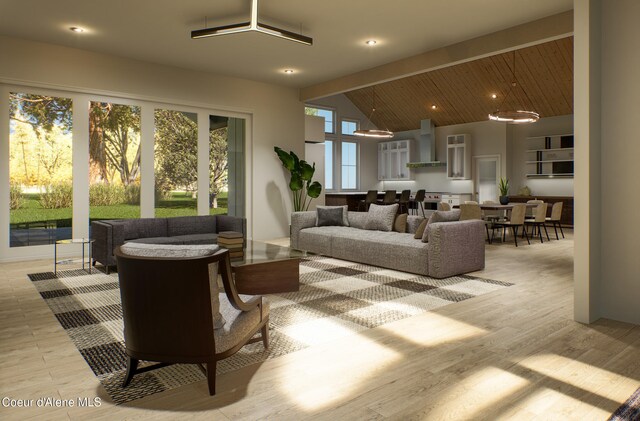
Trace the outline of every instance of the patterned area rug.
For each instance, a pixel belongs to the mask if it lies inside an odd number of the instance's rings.
[[[612,415],[609,419],[609,421],[636,421],[640,420],[640,388],[638,388],[625,403],[620,406]]]
[[[270,326],[270,348],[266,351],[260,343],[250,344],[233,356],[217,363],[217,373],[221,374],[318,344],[464,300],[511,285],[504,282],[465,276],[437,279],[319,256],[302,259],[300,266],[300,291],[268,296],[271,303]],[[204,375],[197,365],[174,365],[135,376],[131,384],[125,390],[120,386],[125,373],[125,350],[123,340],[123,325],[117,274],[96,273],[89,275],[81,270],[58,271],[57,276],[49,272],[28,275],[31,280],[56,317],[115,403],[120,404],[155,393],[205,379]]]

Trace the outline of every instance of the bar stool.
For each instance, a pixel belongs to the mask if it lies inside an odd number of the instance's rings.
[[[422,212],[424,218],[425,216],[424,206],[423,204],[425,197],[425,189],[421,189],[416,192],[416,194],[414,198],[410,203],[410,207],[413,212],[414,209],[417,216],[418,212],[418,208],[419,206]]]
[[[376,190],[368,190],[367,194],[365,199],[359,201],[358,207],[358,211],[361,211],[362,208],[364,208],[364,211],[368,211],[369,208],[372,203],[376,203],[378,191]]]
[[[408,213],[409,209],[410,193],[412,192],[409,190],[403,190],[399,199],[397,203],[399,204],[399,208],[398,210],[399,214],[400,214],[404,213],[402,212],[403,206],[406,211],[405,213]]]

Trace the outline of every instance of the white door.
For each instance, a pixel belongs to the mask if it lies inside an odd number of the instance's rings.
[[[474,157],[474,187],[476,202],[481,203],[484,201],[489,200],[497,202],[499,199],[499,194],[498,185],[501,172],[499,155],[493,155],[489,156],[478,156]]]

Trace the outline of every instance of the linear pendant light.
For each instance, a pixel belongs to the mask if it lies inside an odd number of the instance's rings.
[[[360,129],[353,132],[354,135],[357,136],[377,138],[392,138],[394,135],[394,133],[388,130],[370,129]],[[371,119],[376,110],[375,105],[375,86],[373,86],[372,97],[373,95],[372,102],[372,110],[369,116],[369,122],[371,122]]]
[[[251,13],[251,18],[250,22],[245,22],[191,31],[191,38],[195,39],[254,31],[266,34],[280,38],[308,45],[313,45],[313,39],[309,37],[262,23],[258,22],[258,0],[252,0]]]
[[[540,116],[537,112],[521,110],[501,110],[501,109],[509,95],[517,85],[517,80],[515,74],[515,68],[516,60],[515,55],[516,53],[514,49],[513,54],[513,69],[512,76],[513,80],[510,88],[500,105],[500,107],[494,112],[489,114],[489,119],[494,121],[505,122],[513,124],[533,123],[539,120]],[[531,103],[526,91],[522,90],[528,102]]]

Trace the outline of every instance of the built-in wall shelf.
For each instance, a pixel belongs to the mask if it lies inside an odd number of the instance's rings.
[[[563,134],[561,135],[555,135],[527,137],[528,148],[525,152],[526,157],[524,162],[527,166],[527,178],[574,178],[574,138],[573,134]]]
[[[573,173],[559,174],[555,173],[557,174],[526,174],[527,179],[528,178],[571,178],[575,177]]]
[[[543,163],[562,162],[573,162],[573,159],[569,159],[565,160],[542,160],[526,161],[527,164]]]

